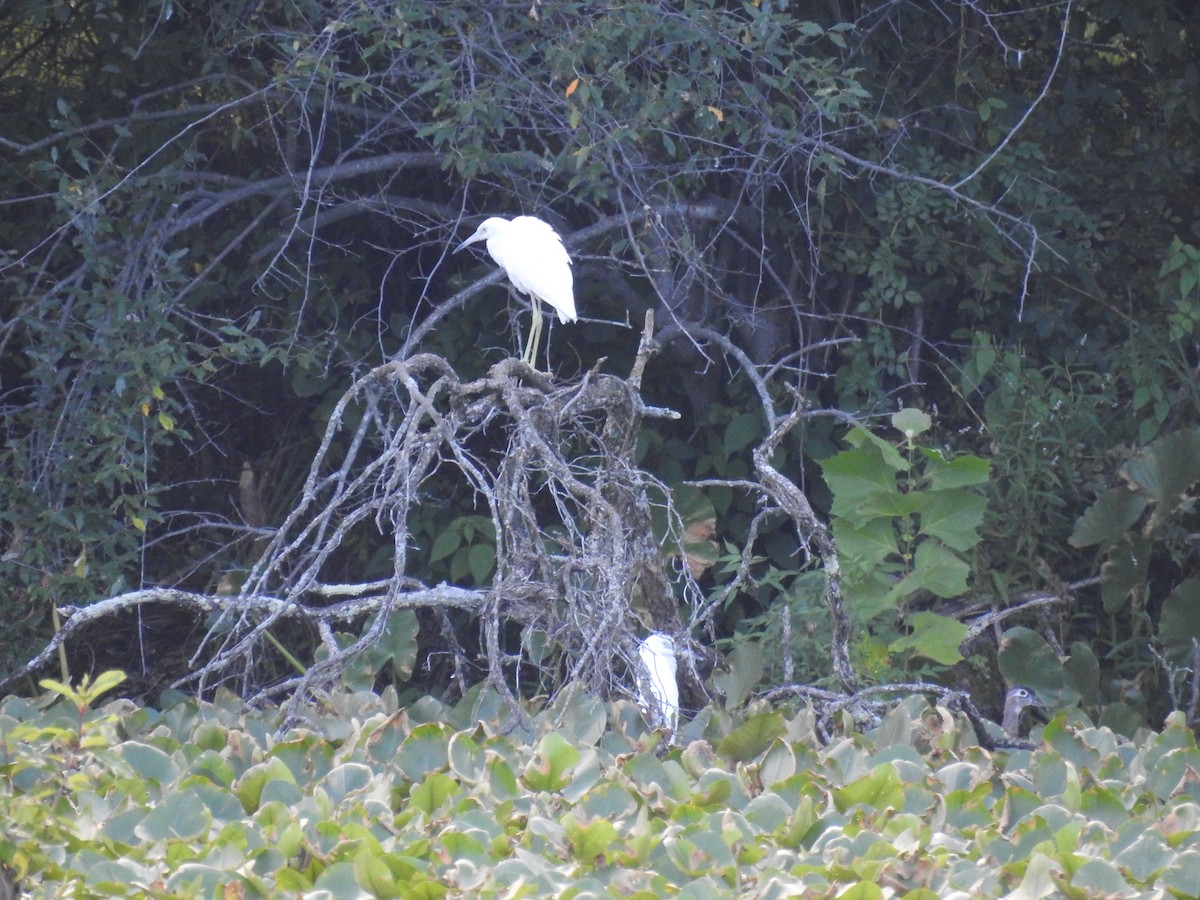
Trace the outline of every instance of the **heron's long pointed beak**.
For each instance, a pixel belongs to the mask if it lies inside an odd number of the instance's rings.
[[[451,253],[457,253],[469,245],[483,239],[483,236],[477,232],[468,238],[455,248]]]

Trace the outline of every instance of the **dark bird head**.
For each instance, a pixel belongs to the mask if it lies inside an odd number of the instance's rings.
[[[1005,734],[1011,738],[1018,738],[1020,734],[1020,726],[1022,713],[1027,709],[1034,709],[1045,710],[1045,705],[1030,687],[1018,685],[1009,689],[1006,695],[1003,717],[1001,727]]]

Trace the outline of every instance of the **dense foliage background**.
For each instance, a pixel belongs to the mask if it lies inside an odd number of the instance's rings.
[[[54,609],[158,585],[229,596],[295,502],[335,401],[370,366],[431,350],[468,380],[518,347],[503,292],[477,257],[448,255],[484,214],[538,214],[558,227],[573,255],[580,325],[551,329],[549,358],[558,379],[630,369],[645,311],[655,311],[661,348],[643,377],[645,402],[680,411],[680,419],[646,421],[637,462],[673,490],[713,552],[698,569],[707,644],[769,643],[764,685],[830,679],[829,642],[820,578],[787,528],[758,532],[755,494],[738,489],[767,430],[798,403],[809,408],[776,457],[845,541],[887,529],[887,550],[849,582],[866,604],[854,643],[856,666],[872,680],[922,675],[952,684],[995,683],[995,648],[948,640],[943,623],[1016,607],[1008,651],[1037,657],[1042,688],[1129,727],[1189,703],[1200,586],[1193,580],[1200,263],[1195,184],[1200,95],[1195,9],[1184,1],[1024,3],[538,2],[72,2],[18,0],[2,7],[0,294],[0,671],[11,671],[52,634]],[[167,683],[203,622],[142,606],[74,652],[83,667],[120,662],[150,692]],[[493,555],[470,493],[430,491],[415,543],[427,583],[487,585]],[[932,509],[976,510],[975,500],[932,498],[925,488],[959,490],[934,463],[961,457],[990,463],[978,526],[929,532]],[[451,678],[437,655],[447,633],[470,633],[470,615],[421,618],[418,662],[395,674],[421,691],[441,691]],[[844,492],[881,463],[891,480],[875,487],[909,499],[864,517]],[[333,562],[350,577],[372,578],[389,560],[365,543],[342,547]],[[901,406],[928,412],[933,426],[906,433],[889,418]],[[900,457],[862,437],[843,443],[852,416]],[[840,496],[822,464],[844,451]]]

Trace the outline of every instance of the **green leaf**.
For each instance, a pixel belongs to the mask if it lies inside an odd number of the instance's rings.
[[[1187,896],[1195,891],[1196,885],[1200,883],[1200,852],[1194,849],[1188,849],[1174,857],[1154,882],[1177,896]],[[1094,896],[1111,895],[1113,891],[1103,885],[1115,883],[1108,877],[1102,884],[1097,877],[1096,889],[1088,891]],[[1108,868],[1120,878],[1119,871],[1114,864],[1109,863]],[[1121,878],[1119,891],[1124,889],[1124,882]]]
[[[1175,857],[1157,829],[1147,828],[1141,832],[1140,836],[1113,858],[1114,864],[1128,872],[1132,878],[1141,883],[1148,881],[1154,874],[1164,869]],[[1194,884],[1190,890],[1194,891]]]
[[[596,818],[582,825],[571,814],[564,818],[563,824],[566,835],[570,843],[570,848],[573,858],[586,865],[592,865],[598,857],[609,852],[610,847],[617,841],[619,835],[614,825],[605,818]]]
[[[1124,606],[1132,592],[1141,590],[1145,584],[1149,569],[1151,541],[1141,534],[1131,532],[1110,548],[1101,570],[1103,581],[1101,588],[1101,598],[1106,612],[1115,613]]]
[[[920,507],[920,532],[940,540],[950,548],[962,552],[969,550],[979,543],[980,537],[977,531],[983,520],[987,504],[985,498],[967,491],[947,491],[923,495]]]
[[[439,810],[452,797],[459,793],[461,789],[454,778],[442,772],[431,772],[416,786],[411,790],[410,801],[413,807],[430,816]]]
[[[1062,698],[1062,702],[1074,702],[1078,695],[1065,686],[1065,678],[1062,664],[1054,651],[1042,637],[1028,628],[1018,626],[1007,630],[1002,634],[998,660],[1001,673],[1008,684],[1029,686],[1043,699]]]
[[[733,456],[741,450],[763,437],[764,424],[761,414],[745,413],[738,413],[733,416],[727,425],[724,432],[723,443],[724,452],[727,457]]]
[[[119,745],[119,753],[141,778],[153,781],[160,785],[170,785],[178,778],[180,771],[178,764],[166,753],[154,746],[134,741],[128,741]]]
[[[761,646],[755,641],[740,641],[728,657],[729,672],[714,675],[714,683],[724,695],[726,708],[734,708],[741,705],[761,680],[766,665]]]
[[[917,572],[921,573],[924,587],[940,597],[947,598],[958,596],[966,592],[970,569],[967,563],[946,547],[932,540],[926,540],[918,544],[914,557]]]
[[[896,412],[891,418],[891,422],[894,428],[903,433],[908,441],[912,441],[915,437],[928,431],[932,426],[932,420],[930,416],[922,411],[912,408],[905,408]]]
[[[917,655],[926,657],[944,665],[953,665],[964,659],[958,650],[967,633],[968,627],[955,619],[926,611],[920,611],[912,616],[912,633],[894,641],[888,646],[894,653],[912,649]]]
[[[445,768],[448,763],[448,746],[451,730],[444,724],[433,722],[427,722],[414,728],[401,746],[395,757],[395,763],[402,773],[414,782],[424,777],[427,773]]]
[[[1187,297],[1195,288],[1198,282],[1198,273],[1193,267],[1180,272],[1179,283],[1179,290],[1182,297]]]
[[[371,850],[365,849],[355,855],[353,862],[353,871],[358,885],[365,889],[375,898],[391,898],[401,896],[391,872],[385,862]]]
[[[419,625],[416,612],[410,609],[400,609],[392,612],[376,647],[382,650],[390,660],[397,678],[405,679],[411,676],[417,657],[418,649],[417,640]]]
[[[795,774],[797,767],[796,754],[786,740],[775,740],[764,757],[759,770],[762,783],[767,787],[791,777]]]
[[[1109,489],[1094,502],[1078,520],[1068,541],[1073,547],[1080,548],[1093,545],[1109,546],[1120,540],[1141,515],[1148,503],[1144,495],[1122,486]]]
[[[1125,464],[1123,471],[1135,483],[1144,490],[1156,507],[1146,527],[1147,533],[1152,533],[1183,503],[1189,490],[1200,478],[1200,428],[1166,435],[1153,442],[1143,451]]]
[[[890,763],[884,763],[877,766],[867,775],[832,793],[838,811],[845,812],[855,806],[864,806],[880,811],[888,809],[901,809],[904,801],[904,786],[894,765]]]
[[[871,517],[862,514],[862,509],[867,501],[899,494],[894,472],[882,464],[882,457],[873,447],[844,451],[819,463],[826,483],[834,496],[831,512],[835,517],[843,517],[859,525]]]
[[[909,595],[895,592],[897,584],[893,575],[883,571],[876,571],[852,580],[848,579],[844,586],[849,607],[857,622],[868,622],[876,616],[886,612],[894,613],[900,598]],[[919,589],[919,585],[913,585],[914,590]]]
[[[926,461],[924,476],[928,482],[929,490],[934,491],[950,490],[986,484],[989,480],[990,464],[988,460],[969,454],[958,456],[947,462],[940,451],[930,448],[919,448]]]
[[[143,840],[154,842],[174,839],[183,840],[192,840],[207,834],[211,823],[211,817],[207,807],[194,789],[189,788],[170,794],[144,817],[135,829],[135,834]]]
[[[718,755],[736,762],[748,762],[764,751],[777,739],[786,735],[787,729],[782,716],[778,713],[766,713],[753,716],[736,728],[717,745]]]
[[[1190,578],[1177,585],[1163,603],[1158,625],[1158,636],[1163,646],[1167,658],[1180,665],[1190,665],[1193,657],[1192,640],[1200,638],[1200,579]]]
[[[320,783],[325,792],[335,804],[339,804],[352,794],[363,790],[370,785],[373,773],[368,766],[358,763],[343,763],[327,773]]]
[[[895,446],[866,429],[860,426],[855,426],[845,437],[846,442],[853,447],[865,452],[875,451],[881,463],[896,472],[907,472],[910,467],[908,462]]]
[[[863,570],[874,570],[885,560],[899,553],[895,527],[890,519],[878,518],[857,526],[844,518],[834,518],[832,529],[839,556],[846,571]]]
[[[258,810],[263,790],[269,782],[277,780],[294,785],[295,777],[287,765],[277,757],[271,757],[265,761],[247,769],[234,785],[233,790],[247,813]]]
[[[471,574],[476,583],[482,585],[486,584],[493,571],[495,563],[495,548],[492,544],[478,543],[471,546],[468,552],[468,567]]]
[[[1066,683],[1072,690],[1079,694],[1085,706],[1095,706],[1099,701],[1100,673],[1100,665],[1091,647],[1083,642],[1077,641],[1072,643],[1069,657],[1064,664],[1064,672]]]
[[[569,783],[572,768],[577,764],[580,758],[580,752],[561,735],[552,731],[539,741],[537,756],[526,767],[522,777],[530,789],[536,791],[559,791]]]
[[[1028,860],[1020,884],[1011,896],[1019,898],[1041,898],[1053,896],[1059,893],[1055,881],[1055,871],[1057,864],[1044,854],[1036,851]]]
[[[430,553],[430,562],[436,562],[452,555],[462,545],[462,528],[456,520],[435,538]]]
[[[940,597],[951,598],[962,595],[968,588],[969,566],[951,550],[934,540],[924,540],[917,546],[913,562],[913,569],[890,590],[889,597],[894,605],[921,590],[927,590]]]
[[[893,522],[907,517],[922,510],[926,502],[924,497],[917,493],[903,493],[895,489],[886,493],[876,493],[864,495],[857,511],[845,517],[858,523],[870,518],[881,517]]]

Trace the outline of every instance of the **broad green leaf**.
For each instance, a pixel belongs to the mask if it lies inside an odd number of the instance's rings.
[[[866,577],[856,577],[853,581],[847,580],[843,585],[848,606],[855,620],[864,624],[883,612],[895,612],[899,598],[904,595],[895,593],[897,579],[884,570],[877,570],[867,573]]]
[[[154,746],[134,741],[127,741],[118,746],[119,751],[132,768],[141,778],[155,781],[158,785],[169,785],[178,778],[180,770],[178,765],[171,756]]]
[[[724,694],[726,707],[732,709],[741,705],[758,684],[762,677],[766,664],[761,647],[756,641],[739,641],[728,657],[729,671],[714,676],[713,680],[720,691]]]
[[[1168,658],[1179,665],[1189,665],[1193,659],[1193,640],[1200,640],[1200,579],[1190,578],[1177,585],[1163,603],[1158,624],[1158,637]]]
[[[920,532],[939,539],[952,549],[965,552],[978,544],[980,537],[977,531],[983,520],[987,503],[985,498],[967,491],[947,491],[923,495],[920,507]]]
[[[856,521],[862,521],[870,517],[883,517],[893,522],[923,510],[927,500],[919,493],[902,493],[896,489],[886,493],[877,492],[862,496],[858,511],[846,517]]]
[[[889,599],[895,605],[921,590],[926,590],[944,598],[951,598],[962,595],[968,588],[969,566],[951,550],[937,541],[929,539],[918,544],[914,557],[912,570],[901,579],[889,592]]]
[[[1020,898],[1028,898],[1032,900],[1058,895],[1057,885],[1054,878],[1056,866],[1049,857],[1040,852],[1035,852],[1028,860],[1020,884],[1011,896],[1016,900]]]
[[[745,819],[757,828],[769,834],[785,826],[793,812],[793,807],[777,794],[765,793],[756,797],[748,803],[744,810]]]
[[[1002,634],[998,659],[1000,671],[1009,685],[1024,685],[1031,688],[1043,699],[1069,697],[1071,702],[1077,699],[1076,695],[1065,688],[1063,667],[1056,653],[1039,634],[1022,626],[1015,626]]]
[[[1119,541],[1142,514],[1147,505],[1146,496],[1122,486],[1113,488],[1105,492],[1084,513],[1078,520],[1068,542],[1077,548],[1095,545],[1108,546]]]
[[[216,896],[243,888],[246,884],[243,878],[231,878],[229,873],[222,868],[197,862],[190,862],[180,865],[166,882],[167,891],[174,896]],[[111,887],[114,896],[122,895],[124,886],[134,882],[124,881],[117,881]],[[89,873],[89,886],[101,887],[95,880],[100,873],[93,869]]]
[[[1155,883],[1179,896],[1187,896],[1195,891],[1200,881],[1200,851],[1190,848],[1175,856],[1156,879]],[[1115,891],[1108,887],[1101,890],[1092,890],[1093,895],[1099,896],[1102,892],[1111,894]],[[1113,864],[1108,865],[1119,878],[1119,873]],[[1116,884],[1110,879],[1106,879],[1104,884]],[[1097,888],[1102,887],[1097,883]],[[1124,885],[1123,879],[1120,884]]]
[[[877,455],[880,463],[896,472],[909,472],[910,464],[893,444],[879,437],[869,430],[860,426],[856,426],[844,437],[847,443],[865,453],[872,452]]]
[[[932,427],[932,419],[927,413],[913,408],[904,408],[892,415],[891,420],[892,426],[905,435],[906,439],[910,441],[917,436],[926,432]]]
[[[834,801],[839,811],[844,812],[855,806],[865,806],[880,811],[888,809],[900,809],[904,802],[904,786],[895,767],[889,762],[877,766],[867,775],[833,792]]]
[[[580,759],[580,752],[561,735],[555,732],[551,732],[543,737],[539,743],[537,753],[524,770],[523,779],[532,791],[559,791],[569,783],[572,769]]]
[[[436,562],[450,556],[458,550],[462,543],[462,531],[457,522],[454,522],[436,537],[430,550],[430,562]]]
[[[264,788],[269,782],[278,780],[294,785],[295,777],[284,761],[273,756],[247,770],[233,786],[233,790],[247,812],[253,812],[258,809]]]
[[[358,884],[365,889],[375,898],[389,898],[401,896],[391,872],[385,862],[371,850],[362,850],[354,856],[353,869]]]
[[[450,730],[446,725],[430,722],[415,727],[401,746],[395,758],[396,765],[407,778],[415,782],[425,777],[427,773],[445,768],[448,762],[448,747]]]
[[[339,860],[325,868],[317,878],[312,888],[318,892],[325,892],[318,896],[344,898],[357,897],[361,896],[361,887],[358,882],[353,863]]]
[[[717,516],[714,506],[705,491],[688,484],[671,484],[670,490],[671,498],[676,511],[685,527],[691,526],[703,522],[714,521]]]
[[[336,803],[340,803],[353,793],[360,791],[369,786],[373,776],[373,772],[368,766],[357,763],[345,763],[336,767],[326,774],[320,783],[331,800]]]
[[[724,430],[723,447],[724,452],[727,457],[733,456],[738,452],[763,437],[764,422],[761,414],[747,413],[737,413],[731,419]]]
[[[402,680],[410,676],[416,661],[418,651],[417,638],[419,627],[416,612],[410,609],[393,610],[376,647],[386,652],[386,657],[390,659],[396,676]]]
[[[765,750],[777,739],[787,734],[787,728],[782,716],[778,713],[766,713],[753,716],[737,727],[717,745],[717,754],[737,762],[749,762]]]
[[[773,742],[764,757],[760,769],[760,775],[763,785],[767,787],[792,777],[797,769],[797,761],[795,752],[787,742],[781,739]]]
[[[953,618],[922,610],[912,615],[912,633],[893,641],[888,647],[894,652],[912,650],[917,654],[945,665],[954,665],[963,659],[959,648],[969,629],[966,625]]]
[[[859,522],[864,518],[859,512],[866,499],[899,494],[894,472],[883,465],[880,455],[874,448],[843,451],[819,463],[826,483],[835,497],[831,511],[834,516],[843,516]]]
[[[1067,685],[1080,696],[1085,707],[1095,706],[1099,701],[1100,673],[1100,665],[1090,645],[1077,640],[1070,646],[1070,655],[1064,664],[1064,672]]]
[[[469,548],[467,559],[469,572],[477,584],[483,585],[487,583],[495,567],[495,545],[484,543],[477,543]]]
[[[883,518],[872,519],[858,526],[844,518],[834,518],[832,528],[839,556],[847,573],[852,573],[856,570],[873,570],[885,560],[899,553],[895,526],[891,520]]]
[[[1152,534],[1178,507],[1190,489],[1200,478],[1200,428],[1165,435],[1154,441],[1143,451],[1125,464],[1124,473],[1135,483],[1143,489],[1156,506],[1146,529]]]
[[[1111,614],[1120,610],[1127,602],[1131,593],[1140,590],[1145,584],[1149,569],[1151,546],[1149,539],[1141,534],[1132,532],[1127,534],[1110,549],[1101,570],[1102,577],[1101,596],[1105,611]]]
[[[1142,827],[1140,836],[1113,858],[1114,864],[1126,870],[1138,883],[1145,883],[1156,873],[1166,868],[1176,858],[1157,829]]]
[[[603,854],[607,854],[618,838],[617,828],[605,818],[595,818],[582,824],[571,815],[567,815],[562,822],[570,845],[572,856],[580,862],[590,866]]]
[[[820,820],[817,807],[812,798],[804,795],[796,806],[795,811],[785,825],[776,834],[779,841],[785,847],[796,848],[804,841]]]
[[[926,461],[924,475],[930,491],[941,491],[983,485],[989,481],[990,465],[988,460],[969,454],[958,456],[947,462],[941,452],[932,448],[919,448]]]
[[[515,773],[511,766],[503,759],[498,756],[488,762],[487,770],[488,780],[488,788],[492,795],[501,800],[507,800],[520,795],[520,787]]]
[[[441,772],[431,772],[416,786],[411,790],[410,801],[413,807],[430,816],[439,810],[452,797],[459,793],[461,789],[456,780],[451,776]]]
[[[142,819],[135,829],[135,833],[143,840],[152,842],[175,839],[192,840],[207,834],[212,820],[208,809],[193,789],[188,788],[168,795]]]
[[[962,559],[946,547],[933,540],[924,540],[918,544],[914,557],[916,571],[921,573],[923,586],[938,596],[945,598],[958,596],[966,592],[970,568]]]

